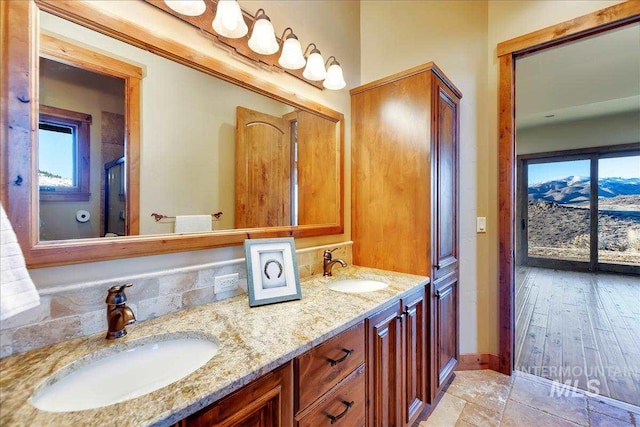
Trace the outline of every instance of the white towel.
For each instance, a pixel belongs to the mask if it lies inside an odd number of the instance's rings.
[[[179,233],[202,232],[212,231],[212,215],[181,215],[176,216],[175,227],[175,233]]]
[[[0,320],[4,320],[19,313],[35,307],[40,304],[40,298],[35,286],[30,277],[26,267],[24,258],[15,234],[9,221],[4,208],[0,205],[0,292]]]

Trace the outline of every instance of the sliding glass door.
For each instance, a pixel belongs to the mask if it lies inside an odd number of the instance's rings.
[[[528,256],[536,258],[590,262],[590,160],[555,161],[544,160],[542,161],[529,163],[527,169],[528,181],[527,202]]]
[[[619,150],[593,149],[570,153],[565,152],[528,155],[519,157],[519,181],[518,202],[520,226],[518,259],[521,264],[533,266],[591,271],[640,272],[640,150]]]
[[[640,155],[622,157],[618,156],[599,158],[598,163],[598,203],[597,207],[598,217],[598,260],[599,264],[616,265],[640,265]]]

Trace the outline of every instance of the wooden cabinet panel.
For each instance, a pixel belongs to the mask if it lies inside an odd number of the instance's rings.
[[[395,350],[401,343],[400,330],[397,318],[400,312],[400,305],[396,304],[367,319],[366,323],[367,327],[367,391],[368,401],[367,426],[372,427],[397,425],[397,408],[399,408],[399,396],[396,390],[396,382],[400,375],[399,364],[400,352]]]
[[[357,427],[365,425],[366,411],[365,376],[365,366],[360,364],[360,367],[354,371],[325,396],[320,399],[305,412],[300,414],[300,418],[297,424],[298,427],[318,427],[334,425],[338,427]]]
[[[427,355],[429,349],[427,337],[427,318],[424,288],[401,301],[403,305],[402,334],[403,343],[402,348],[402,373],[403,383],[401,387],[402,398],[403,424],[410,425],[415,419],[427,402],[428,383],[427,385],[428,372]]]
[[[450,90],[437,80],[434,85],[434,90],[438,96],[434,98],[436,105],[434,109],[437,113],[435,122],[436,132],[436,137],[432,144],[432,234],[432,260],[433,264],[432,281],[442,277],[457,269],[458,257],[458,160],[458,107],[457,102]]]
[[[429,249],[430,229],[430,193],[428,184],[430,175],[429,146],[430,122],[430,73],[419,73],[352,96],[352,131],[354,143],[352,147],[352,208],[353,258],[354,264],[408,273],[430,275]]]
[[[232,427],[293,427],[293,371],[291,362],[282,367],[266,375],[210,406],[190,416],[181,422],[181,427]]]
[[[438,390],[448,381],[458,363],[459,354],[458,333],[458,279],[456,274],[452,274],[439,281],[434,283],[434,299],[433,303],[436,315],[436,335],[435,340],[437,345],[435,365],[436,371],[433,379],[437,381],[437,386]]]
[[[297,357],[295,361],[297,398],[296,409],[302,410],[333,387],[347,375],[364,362],[365,358],[364,327],[364,321],[358,325],[340,334],[317,346],[301,356]]]

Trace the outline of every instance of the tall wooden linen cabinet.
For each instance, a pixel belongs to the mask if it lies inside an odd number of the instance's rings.
[[[434,63],[428,63],[351,90],[352,116],[352,212],[353,264],[428,276],[432,279],[426,293],[427,316],[424,346],[427,379],[424,386],[425,405],[434,401],[442,387],[451,379],[459,357],[458,332],[458,178],[459,104],[462,94]],[[397,425],[395,421],[379,425]],[[370,419],[368,425],[378,425]]]

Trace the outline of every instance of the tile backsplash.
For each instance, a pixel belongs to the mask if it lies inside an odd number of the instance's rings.
[[[107,280],[85,286],[77,286],[72,290],[41,292],[41,302],[39,306],[3,321],[0,325],[0,358],[17,353],[21,353],[70,339],[89,335],[107,330],[105,301],[108,287],[130,281],[134,285],[126,291],[128,300],[127,304],[132,308],[139,322],[176,311],[225,299],[247,291],[245,259],[236,259],[213,264],[200,269],[193,267],[183,270],[160,271],[113,282]],[[303,278],[322,273],[323,251],[328,248],[338,248],[333,254],[335,258],[341,258],[351,265],[352,259],[351,242],[304,249],[296,251],[300,277]],[[239,289],[216,294],[214,290],[215,276],[237,273],[239,277]]]

